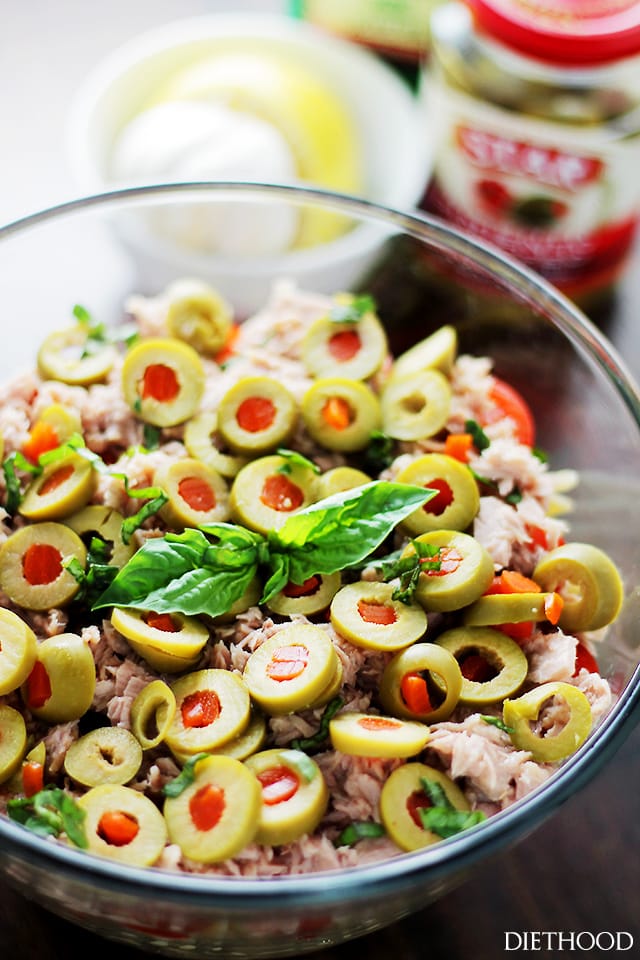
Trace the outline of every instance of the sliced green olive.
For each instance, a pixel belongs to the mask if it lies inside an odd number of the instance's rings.
[[[479,598],[464,611],[463,618],[464,624],[470,626],[488,626],[506,623],[538,622],[548,619],[547,614],[550,604],[556,595],[552,593],[531,591],[518,594],[490,594]]]
[[[205,625],[195,617],[185,615],[180,613],[162,614],[116,607],[112,609],[111,622],[114,628],[126,638],[134,650],[158,671],[170,673],[180,672],[193,666],[209,638],[209,631]]]
[[[274,378],[265,376],[243,377],[234,384],[223,397],[218,408],[218,429],[223,440],[236,454],[257,455],[268,453],[289,440],[296,426],[298,411],[296,399],[284,385]]]
[[[344,671],[341,660],[338,658],[336,666],[336,670],[333,677],[327,686],[310,705],[310,708],[313,709],[324,706],[338,695],[343,685],[344,679]]]
[[[461,703],[478,705],[501,701],[517,692],[525,680],[528,670],[527,658],[517,643],[500,631],[485,627],[460,627],[446,631],[437,638],[436,644],[449,651],[459,663],[462,675],[462,687],[459,699]]]
[[[116,349],[112,344],[106,343],[95,349],[88,350],[89,331],[84,325],[78,324],[72,327],[53,332],[45,338],[38,352],[37,359],[39,372],[43,379],[52,379],[71,385],[87,385],[105,380],[112,368],[117,357]]]
[[[453,654],[443,647],[432,643],[416,643],[394,656],[385,666],[380,683],[380,701],[387,712],[393,716],[429,723],[434,723],[446,719],[454,710],[459,700],[463,681],[459,665]],[[406,676],[417,676],[426,684],[425,711],[417,711],[409,707],[403,691],[403,683]],[[439,680],[438,684],[429,684],[428,680],[434,681]]]
[[[194,458],[184,458],[163,465],[157,470],[153,481],[165,491],[169,499],[160,510],[161,517],[172,527],[196,527],[202,524],[226,521],[230,516],[229,501],[229,490],[223,477],[211,467]]]
[[[146,685],[136,696],[131,705],[131,730],[144,751],[157,747],[164,739],[174,719],[176,708],[176,701],[174,692],[168,684],[161,680],[154,680]]]
[[[330,376],[337,372],[340,376],[354,380],[364,380],[372,376],[381,366],[388,352],[388,345],[385,331],[379,319],[373,311],[369,311],[356,321],[335,321],[329,317],[322,317],[313,322],[305,335],[302,346],[302,356],[304,364],[311,375],[318,378]],[[350,294],[339,299],[339,306],[346,306],[354,300]]]
[[[223,444],[218,431],[218,413],[214,411],[205,411],[193,417],[187,422],[184,432],[184,444],[190,456],[202,461],[226,478],[233,478],[248,461],[246,457],[239,456],[224,452],[221,448]]]
[[[451,387],[446,377],[439,370],[426,370],[405,376],[398,380],[393,380],[386,385],[381,395],[382,429],[389,436],[395,439],[411,441],[432,437],[443,429],[449,417],[451,402]]]
[[[215,354],[224,346],[230,330],[232,321],[232,311],[230,306],[217,291],[201,280],[189,278],[183,278],[169,285],[164,294],[168,301],[167,312],[167,327],[171,336],[184,340],[200,354]]]
[[[326,631],[313,624],[298,623],[285,626],[263,642],[250,656],[245,665],[243,676],[252,698],[269,714],[284,714],[304,709],[314,703],[324,692],[335,675],[337,667],[337,654]]]
[[[122,537],[122,525],[125,519],[123,515],[114,509],[101,505],[89,505],[76,513],[64,518],[64,523],[77,533],[81,537],[89,534],[94,535],[111,544],[111,551],[110,564],[120,568],[130,559],[136,548],[133,542],[125,543]]]
[[[26,679],[35,663],[37,642],[35,634],[27,624],[16,614],[8,609],[0,606],[0,696],[3,696],[19,688]]]
[[[138,341],[126,354],[122,369],[122,388],[126,402],[144,421],[159,427],[169,427],[186,421],[197,411],[204,391],[205,375],[203,364],[198,354],[191,346],[175,338],[149,338]]]
[[[83,786],[92,787],[102,784],[125,784],[132,780],[139,770],[142,762],[142,748],[133,733],[123,727],[111,726],[96,728],[83,735],[69,747],[65,756],[64,765],[65,772],[75,781]]]
[[[435,496],[403,521],[403,527],[413,535],[417,535],[434,530],[443,529],[464,531],[471,523],[478,512],[480,501],[477,483],[469,468],[454,458],[444,454],[426,454],[417,458],[398,473],[395,479],[400,483],[412,484],[438,491]]]
[[[27,735],[25,722],[21,714],[15,709],[5,704],[0,704],[0,784],[8,780],[19,770],[25,753],[27,742]]]
[[[65,518],[70,514],[81,509],[89,500],[95,491],[97,482],[97,474],[88,460],[76,454],[72,454],[47,465],[40,476],[29,485],[19,506],[19,512],[25,517],[34,521],[55,520]]]
[[[259,711],[252,709],[249,724],[242,733],[213,750],[207,751],[210,755],[232,757],[238,760],[244,760],[262,748],[266,742],[268,731],[266,719]],[[174,748],[172,754],[177,763],[183,765],[191,759],[193,755]]]
[[[332,574],[316,574],[309,578],[301,585],[290,583],[266,602],[266,606],[272,611],[280,615],[289,616],[296,614],[302,614],[307,615],[319,613],[328,607],[341,585],[341,574],[337,572]]]
[[[423,636],[427,627],[427,616],[419,603],[406,603],[393,599],[394,588],[391,584],[363,581],[344,585],[336,594],[331,603],[331,622],[335,630],[355,645],[367,649],[394,651],[405,648]]]
[[[579,748],[589,735],[592,725],[592,711],[588,700],[583,692],[571,684],[563,682],[548,682],[534,688],[515,700],[505,700],[503,707],[503,715],[504,723],[511,728],[510,736],[517,749],[529,751],[536,762],[556,762],[569,756]],[[564,700],[569,708],[569,719],[562,729],[553,735],[536,732],[532,725],[538,723],[544,705],[554,697]]]
[[[440,530],[423,534],[415,538],[419,543],[429,545],[434,551],[432,556],[423,560],[415,597],[427,611],[449,612],[467,606],[483,594],[493,579],[493,562],[488,552],[479,542],[469,535],[458,531]],[[406,557],[416,552],[411,543],[404,550],[402,556]]]
[[[77,411],[72,408],[60,403],[54,403],[49,405],[39,413],[36,424],[45,424],[52,429],[53,433],[54,446],[64,444],[73,434],[82,434],[82,423],[81,418]]]
[[[171,685],[176,699],[176,709],[172,723],[165,737],[165,741],[171,750],[192,755],[199,752],[215,750],[242,734],[249,725],[251,702],[247,685],[239,675],[225,669],[204,669],[184,675]]]
[[[428,808],[432,805],[423,785],[423,780],[435,783],[442,788],[452,806],[458,811],[467,811],[471,808],[463,793],[454,781],[441,771],[421,763],[414,762],[405,764],[395,769],[384,783],[380,797],[380,816],[388,835],[402,850],[409,852],[439,842],[443,837],[423,827],[419,812],[420,808]]]
[[[29,710],[38,718],[54,724],[77,720],[85,714],[92,704],[96,681],[96,670],[92,651],[88,644],[80,635],[73,633],[64,633],[42,640],[37,647],[37,656],[31,671],[21,687],[23,701]]]
[[[259,782],[251,771],[239,760],[224,756],[211,756],[196,763],[194,781],[176,797],[167,797],[163,810],[171,842],[179,845],[185,857],[200,863],[216,863],[235,856],[254,839],[259,824],[261,805],[261,791]]]
[[[458,350],[457,330],[452,325],[444,325],[425,338],[396,357],[391,369],[390,379],[399,380],[419,372],[434,369],[440,370],[446,377],[451,374]]]
[[[213,623],[232,623],[238,615],[246,611],[252,606],[256,606],[259,602],[263,592],[263,586],[261,581],[258,577],[254,577],[249,583],[240,597],[234,601],[226,612],[219,615],[213,619]]]
[[[89,851],[94,854],[133,866],[150,866],[156,863],[163,851],[167,840],[167,826],[161,813],[154,802],[136,789],[118,784],[104,784],[93,787],[78,799],[77,803],[86,814],[84,823]]]
[[[346,491],[371,482],[372,477],[360,470],[349,466],[338,466],[327,471],[316,478],[314,494],[316,500],[320,500],[337,493]]]
[[[600,629],[615,620],[621,609],[624,591],[622,579],[615,565],[609,556],[598,547],[584,543],[567,543],[552,550],[541,559],[531,577],[545,590],[559,593],[564,602],[558,625],[563,629],[570,632]]]
[[[74,556],[84,569],[86,562],[86,550],[79,536],[65,525],[53,522],[43,522],[24,526],[9,536],[0,549],[0,587],[13,602],[27,609],[42,610],[63,606],[70,602],[78,591],[80,583],[63,567],[63,560]]]
[[[357,712],[343,712],[332,718],[329,725],[331,741],[334,749],[342,753],[355,756],[404,758],[416,755],[423,749],[430,736],[429,728],[424,724],[418,722],[403,720],[397,718]]]
[[[313,483],[315,474],[311,468],[294,463],[288,463],[284,457],[276,454],[254,460],[241,469],[233,481],[230,494],[231,518],[251,529],[264,534],[283,525],[291,514],[310,505],[313,500]]]
[[[303,751],[275,748],[256,753],[245,760],[245,766],[253,773],[260,785],[262,801],[257,832],[254,839],[256,843],[275,846],[293,842],[314,831],[320,822],[327,808],[329,793],[325,780],[318,764]]]
[[[375,393],[364,383],[339,377],[327,377],[315,381],[308,389],[302,398],[302,415],[307,431],[316,442],[331,450],[350,452],[363,449],[369,444],[372,431],[380,428],[381,422],[380,403]]]

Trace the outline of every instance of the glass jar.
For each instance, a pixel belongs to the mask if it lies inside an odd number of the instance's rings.
[[[433,152],[433,172],[424,203],[425,209],[499,246],[537,271],[583,306],[614,285],[632,248],[640,211],[640,3],[627,0],[557,0],[553,5],[540,0],[468,0],[437,7],[431,19],[431,57],[423,72],[420,92],[425,101]]]

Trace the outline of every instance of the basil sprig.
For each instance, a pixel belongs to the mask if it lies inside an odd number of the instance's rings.
[[[195,766],[202,760],[208,758],[211,754],[204,752],[198,752],[186,760],[180,773],[172,780],[168,782],[163,786],[162,791],[163,795],[174,798],[182,794],[195,780]]]
[[[64,789],[53,787],[48,787],[28,798],[19,797],[10,799],[7,803],[7,812],[10,818],[20,823],[39,836],[58,836],[62,833],[66,834],[70,841],[80,848],[87,848],[88,844],[84,828],[86,813]]]
[[[340,323],[357,323],[366,315],[375,312],[376,308],[376,303],[373,297],[367,294],[362,294],[341,302],[334,303],[329,312],[328,319],[333,322]]]
[[[422,777],[419,782],[433,805],[429,807],[419,807],[418,812],[423,827],[443,838],[447,838],[482,822],[486,819],[486,815],[480,810],[465,811],[456,809],[449,799],[444,789],[438,782]]]
[[[420,573],[430,571],[437,571],[441,569],[440,548],[435,545],[414,539],[410,541],[415,551],[403,557],[403,551],[395,553],[378,561],[374,566],[380,571],[385,582],[398,578],[399,582],[391,597],[406,604],[412,603],[414,594],[419,582]]]
[[[354,821],[345,828],[338,837],[334,844],[336,847],[345,846],[353,846],[361,840],[366,839],[377,838],[385,836],[386,832],[383,825],[374,821]]]
[[[233,524],[219,523],[147,540],[120,571],[112,583],[94,605],[93,610],[110,606],[130,607],[162,613],[206,614],[215,617],[225,612],[240,598],[260,568],[267,576],[262,598],[264,603],[290,582],[301,584],[314,574],[330,574],[361,561],[379,546],[398,523],[433,496],[435,492],[416,486],[380,481],[335,494],[291,515],[278,531],[270,531],[266,537]]]

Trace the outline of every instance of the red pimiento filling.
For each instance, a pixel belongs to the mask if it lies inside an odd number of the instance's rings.
[[[577,676],[581,669],[585,669],[590,673],[599,673],[599,668],[596,660],[593,655],[582,642],[578,641],[576,649],[576,654],[575,667],[573,676]]]
[[[328,342],[328,349],[331,356],[339,362],[345,362],[351,360],[358,353],[361,348],[362,344],[360,336],[356,330],[352,329],[347,329],[336,333],[331,336]]]
[[[140,392],[143,399],[150,399],[160,402],[172,402],[178,395],[180,388],[179,382],[175,372],[172,368],[164,364],[150,364],[144,371]]]
[[[211,830],[218,825],[225,809],[225,795],[222,789],[211,784],[206,784],[193,795],[189,803],[189,810],[192,821],[196,829],[203,831]]]
[[[164,632],[179,632],[180,626],[176,624],[171,615],[167,613],[149,613],[144,618],[147,625],[154,629],[160,630]]]
[[[408,673],[403,676],[401,682],[401,695],[405,704],[410,711],[416,714],[426,714],[431,712],[433,708],[428,689],[426,680],[418,673]]]
[[[299,787],[299,781],[294,771],[283,765],[268,769],[257,774],[257,778],[262,788],[262,800],[266,805],[271,806],[288,800],[295,795]]]
[[[327,425],[339,431],[348,428],[353,422],[354,416],[350,406],[344,398],[335,396],[327,399],[322,409],[322,416]]]
[[[62,555],[57,548],[49,544],[32,544],[27,549],[22,558],[23,576],[28,583],[33,586],[48,584],[54,582],[62,572]]]
[[[317,592],[321,585],[321,577],[317,575],[313,575],[300,585],[290,582],[283,588],[283,595],[289,598],[296,598],[304,596],[311,596]]]
[[[27,687],[27,707],[37,709],[43,707],[51,696],[52,692],[51,684],[49,676],[45,666],[41,661],[37,660],[34,665],[27,679],[26,685]]]
[[[73,475],[74,471],[74,467],[70,465],[66,465],[61,467],[53,473],[46,479],[38,490],[38,496],[45,496],[57,489]]]
[[[239,406],[236,413],[236,419],[241,429],[251,433],[257,433],[267,429],[273,424],[276,414],[276,406],[269,397],[255,396],[246,398]]]
[[[283,474],[274,474],[266,478],[260,496],[261,502],[266,506],[280,512],[289,512],[299,508],[304,501],[304,495],[301,489]]]
[[[455,572],[464,558],[454,547],[441,547],[436,555],[432,557],[422,558],[421,563],[423,567],[422,573],[431,577],[435,577],[444,576]],[[435,568],[429,566],[433,564]]]
[[[202,512],[207,512],[215,508],[216,504],[216,497],[211,485],[199,477],[193,476],[183,478],[178,485],[178,493],[191,509]]]
[[[27,459],[33,463],[37,463],[40,456],[44,453],[56,448],[61,444],[56,429],[50,424],[43,421],[38,421],[34,426],[30,432],[28,437],[22,447],[22,452]]]
[[[393,607],[383,603],[359,600],[357,604],[358,613],[364,622],[380,625],[390,625],[396,622],[397,616]]]
[[[131,814],[121,811],[106,811],[100,819],[97,829],[98,835],[108,844],[114,846],[126,846],[136,837],[139,831],[139,825],[137,821]]]
[[[420,809],[429,809],[433,804],[427,795],[423,790],[415,791],[407,798],[406,805],[407,810],[411,818],[417,827],[424,829],[422,821],[419,812]]]
[[[483,683],[492,680],[497,674],[496,669],[482,655],[475,653],[469,653],[460,659],[459,664],[462,676],[466,679],[472,682]]]
[[[266,667],[267,676],[279,682],[294,679],[302,674],[309,662],[309,653],[305,646],[299,645],[287,645],[276,649]]]
[[[422,507],[425,512],[439,517],[453,501],[453,492],[449,484],[443,478],[436,478],[425,485],[427,489],[435,489],[440,491]]]
[[[187,695],[182,702],[181,709],[182,721],[185,728],[201,728],[210,725],[219,717],[221,710],[220,700],[213,690],[204,689]]]
[[[358,718],[357,722],[363,729],[375,731],[380,730],[394,730],[401,726],[401,723],[384,717],[370,716]]]

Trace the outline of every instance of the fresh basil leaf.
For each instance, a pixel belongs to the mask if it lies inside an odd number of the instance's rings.
[[[78,323],[84,326],[91,327],[93,322],[90,312],[83,306],[77,303],[73,308],[72,312]]]
[[[87,848],[88,844],[83,825],[87,813],[63,789],[47,787],[29,798],[12,798],[7,803],[8,816],[39,835],[48,836],[58,836],[62,833],[66,834],[70,841],[80,848]]]
[[[271,575],[264,585],[260,603],[266,603],[276,594],[286,587],[290,580],[289,570],[290,566],[289,558],[287,554],[280,553],[271,555],[268,565],[271,571]]]
[[[132,536],[143,524],[148,518],[158,513],[161,508],[169,499],[168,495],[162,492],[156,496],[145,504],[134,514],[124,519],[121,525],[121,538],[125,544],[129,544]]]
[[[480,425],[474,420],[470,419],[465,421],[465,431],[471,435],[474,445],[478,451],[482,451],[490,446],[490,440]]]
[[[436,806],[426,808],[417,808],[423,828],[432,832],[445,839],[455,835],[486,820],[486,816],[481,810],[463,811]]]
[[[336,302],[331,308],[328,315],[328,319],[337,323],[358,323],[366,314],[375,312],[376,308],[376,304],[374,298],[367,294],[363,294],[355,296],[344,303]]]
[[[377,475],[389,467],[395,457],[396,444],[392,438],[383,432],[378,430],[373,430],[370,435],[370,442],[363,454],[362,465],[364,470],[369,473]]]
[[[455,809],[448,797],[444,789],[440,783],[434,780],[430,780],[425,777],[420,777],[420,783],[423,790],[434,806],[439,806],[451,809]]]
[[[386,835],[386,831],[382,824],[372,821],[354,821],[343,830],[335,842],[335,847],[346,846],[352,846],[363,839],[378,838]]]
[[[530,448],[532,453],[540,462],[545,463],[549,462],[549,456],[545,451],[538,447],[534,447]]]
[[[514,728],[508,725],[499,717],[487,715],[481,715],[481,719],[486,723],[494,726],[506,733],[510,735],[514,732]]]
[[[226,544],[237,547],[241,549],[250,548],[259,544],[265,542],[265,538],[260,534],[238,525],[221,521],[216,523],[202,524],[197,528],[210,536],[216,537],[221,544]]]
[[[286,461],[281,467],[279,467],[277,472],[287,474],[291,473],[293,465],[307,469],[317,474],[321,473],[320,467],[308,458],[296,451],[289,450],[285,448],[278,448],[276,453]]]
[[[426,543],[415,539],[410,541],[415,551],[406,556],[402,556],[402,551],[398,552],[375,563],[375,567],[380,571],[385,582],[396,579],[400,581],[393,593],[392,598],[407,604],[412,602],[414,594],[419,582],[420,573],[428,570],[433,571],[439,570],[441,565],[439,558],[440,548],[434,544]]]
[[[434,496],[437,492],[413,485],[379,481],[373,482],[335,494],[291,515],[279,530],[268,532],[268,544],[271,555],[285,553],[289,559],[290,580],[300,585],[313,574],[329,574],[361,561],[380,545],[399,522]]]
[[[42,468],[65,459],[72,454],[76,454],[90,462],[95,469],[102,473],[108,472],[108,468],[100,456],[86,446],[82,435],[78,433],[74,433],[63,443],[51,450],[47,451],[40,455],[38,462]]]
[[[2,465],[6,488],[5,509],[11,515],[15,514],[19,507],[22,499],[21,483],[16,471],[21,471],[36,476],[42,473],[41,465],[35,465],[28,461],[20,451],[14,451],[4,461]]]
[[[168,797],[176,797],[183,793],[186,788],[194,782],[195,778],[195,768],[198,762],[210,756],[210,754],[203,752],[199,752],[192,756],[185,762],[180,774],[171,781],[165,784],[162,789],[162,793]]]
[[[323,712],[317,732],[313,735],[307,738],[295,738],[290,743],[290,747],[295,750],[308,752],[319,749],[323,746],[329,735],[329,725],[330,721],[345,703],[341,697],[334,697],[326,706]]]

